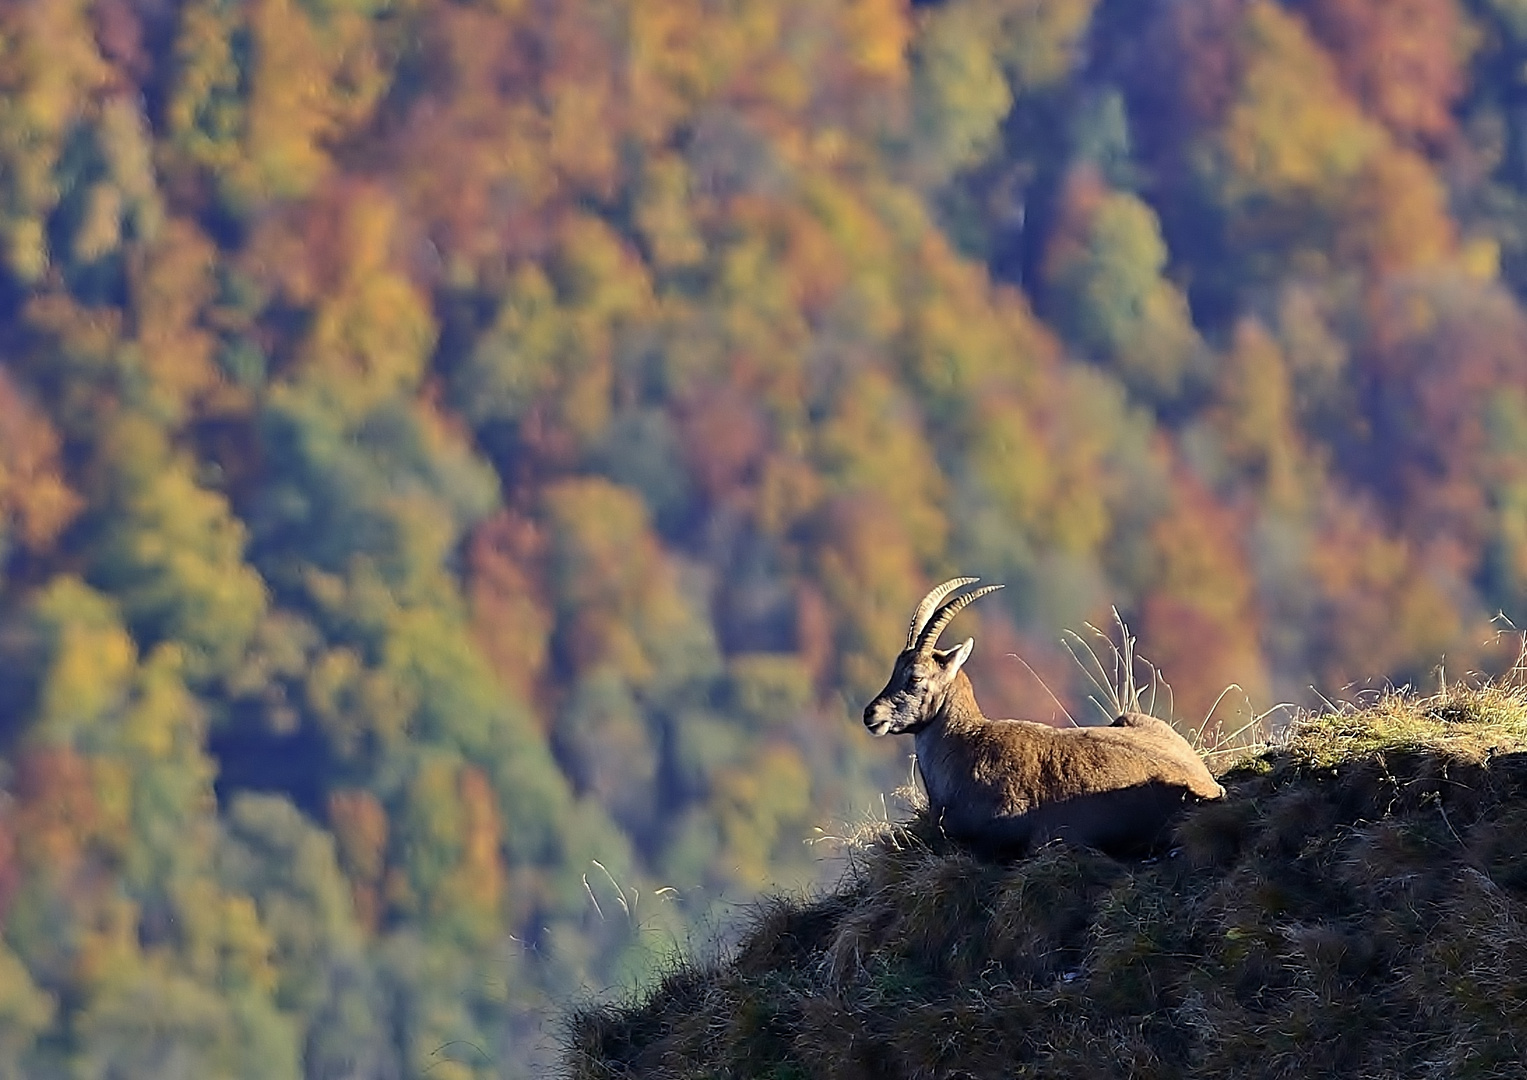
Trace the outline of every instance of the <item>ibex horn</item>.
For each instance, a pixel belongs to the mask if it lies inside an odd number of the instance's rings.
[[[955,590],[980,579],[974,577],[958,577],[944,582],[928,592],[918,605],[912,619],[907,640],[907,648],[912,647],[916,643],[921,632],[939,604],[947,595]]]
[[[957,597],[941,607],[923,631],[917,644],[919,654],[925,654],[933,648],[942,632],[958,613],[979,598],[1005,587],[999,583],[983,587]]]

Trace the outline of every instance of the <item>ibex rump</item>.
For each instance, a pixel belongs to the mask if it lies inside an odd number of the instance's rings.
[[[977,580],[958,577],[935,588],[920,602],[887,686],[864,710],[865,725],[874,735],[914,734],[919,769],[934,817],[949,836],[993,854],[1018,854],[1057,838],[1119,854],[1146,852],[1164,839],[1169,818],[1186,804],[1223,797],[1224,791],[1186,740],[1162,720],[1139,713],[1127,712],[1107,727],[1056,728],[1033,721],[985,718],[961,669],[971,654],[973,638],[947,651],[936,647],[938,636],[962,608],[1001,586],[985,586],[942,603],[949,594]]]

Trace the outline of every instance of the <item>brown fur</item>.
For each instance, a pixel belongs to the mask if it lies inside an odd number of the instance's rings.
[[[1165,839],[1170,818],[1186,804],[1222,798],[1225,792],[1187,741],[1163,720],[1128,711],[1108,726],[1061,729],[1030,721],[984,717],[962,667],[974,644],[970,639],[950,651],[912,644],[899,655],[889,684],[865,710],[865,723],[874,734],[914,733],[919,768],[934,816],[948,835],[975,848],[997,854],[1019,854],[1057,838],[1121,855],[1148,851]]]

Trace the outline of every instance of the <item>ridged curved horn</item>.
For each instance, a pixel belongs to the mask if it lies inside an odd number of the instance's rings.
[[[975,577],[959,577],[946,581],[930,590],[917,606],[911,622],[907,642],[908,649],[913,646],[940,602],[950,593],[979,579]]]
[[[983,587],[957,597],[941,607],[923,631],[917,645],[919,654],[925,654],[931,651],[943,631],[956,615],[976,600],[990,593],[1006,587],[1000,583]]]

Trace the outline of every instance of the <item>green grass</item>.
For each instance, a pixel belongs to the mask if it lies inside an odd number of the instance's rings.
[[[765,903],[732,956],[678,966],[660,986],[631,1001],[586,1007],[569,1022],[565,1073],[576,1080],[618,1077],[894,1080],[918,1078],[1105,1077],[1521,1077],[1527,1057],[1527,695],[1504,686],[1422,697],[1390,695],[1365,708],[1300,719],[1278,743],[1246,753],[1222,775],[1230,796],[1182,817],[1171,853],[1151,863],[1127,863],[1057,844],[1009,865],[983,862],[949,844],[922,817],[882,831],[860,847],[840,888],[823,896]]]

